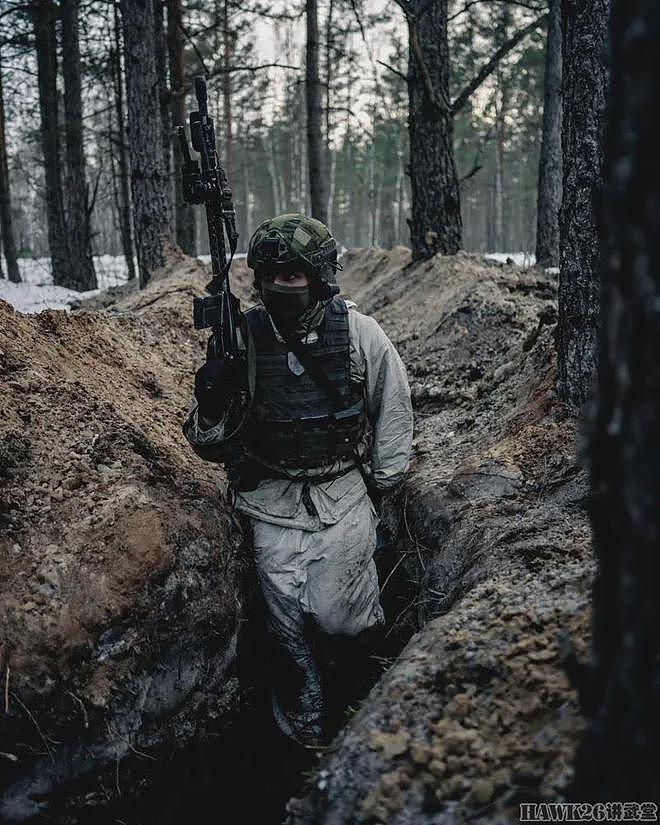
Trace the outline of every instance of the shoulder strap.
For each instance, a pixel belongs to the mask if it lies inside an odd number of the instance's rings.
[[[343,411],[348,405],[341,397],[337,389],[330,380],[320,365],[318,361],[304,346],[301,341],[291,337],[282,335],[287,345],[296,356],[299,361],[305,368],[312,379],[328,396],[333,406],[335,412]]]

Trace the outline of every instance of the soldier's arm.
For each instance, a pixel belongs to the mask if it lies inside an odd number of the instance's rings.
[[[242,411],[237,410],[240,394],[240,389],[244,384],[241,363],[217,358],[208,359],[195,373],[195,402],[183,426],[184,435],[197,455],[205,460],[213,462],[223,462],[227,460],[227,436],[234,434],[241,419]]]
[[[373,430],[371,461],[374,482],[377,489],[384,491],[394,488],[401,482],[408,466],[413,436],[413,417],[409,385],[404,364],[394,346],[376,320],[351,309],[349,316],[352,341],[363,362],[368,414]]]
[[[195,402],[182,427],[184,435],[196,454],[203,459],[211,462],[222,463],[227,459],[226,450],[225,433],[227,421],[227,415],[223,416],[220,421],[215,422],[200,415],[197,403]]]

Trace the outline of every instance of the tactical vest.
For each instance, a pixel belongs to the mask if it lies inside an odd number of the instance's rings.
[[[336,460],[354,458],[354,449],[364,431],[366,421],[363,385],[350,380],[350,353],[348,309],[343,299],[335,297],[327,305],[324,317],[317,329],[318,341],[303,345],[307,354],[315,359],[333,386],[343,405],[341,410],[332,402],[327,389],[319,386],[292,354],[287,345],[277,340],[268,314],[263,306],[254,307],[246,312],[256,350],[256,385],[252,411],[244,436],[244,443],[248,450],[258,461],[274,467],[309,468],[332,464]]]

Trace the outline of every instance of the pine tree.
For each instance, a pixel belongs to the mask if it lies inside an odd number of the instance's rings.
[[[561,205],[562,169],[561,138],[561,89],[562,81],[561,34],[561,0],[550,0],[546,49],[543,126],[539,172],[537,218],[536,259],[537,265],[541,267],[557,267],[559,263],[559,210]]]
[[[408,71],[409,105],[410,172],[413,204],[411,228],[411,243],[414,259],[427,257],[436,253],[455,254],[460,247],[462,226],[459,187],[453,152],[453,114],[449,93],[450,66],[447,21],[447,0],[438,0],[430,4],[406,2],[400,2],[406,16],[409,35],[409,67]]]
[[[564,165],[563,196],[560,220],[561,234],[561,266],[559,284],[559,320],[558,333],[560,393],[564,401],[575,407],[581,406],[590,394],[596,366],[596,343],[599,315],[599,263],[600,249],[596,218],[596,204],[602,187],[603,127],[608,78],[605,53],[610,13],[610,0],[586,0],[578,3],[573,0],[563,0],[562,13],[564,82],[563,125],[562,133]]]
[[[135,280],[135,255],[133,239],[130,192],[130,167],[125,108],[125,87],[122,69],[122,39],[119,0],[113,0],[112,41],[108,60],[111,69],[116,123],[116,134],[110,136],[113,144],[111,151],[111,163],[113,171],[113,191],[117,213],[122,248],[127,268],[128,280]],[[118,175],[115,177],[113,149],[116,149],[118,169]]]
[[[599,378],[589,446],[593,494],[591,506],[598,570],[594,594],[593,668],[588,699],[589,726],[579,751],[576,766],[574,797],[582,801],[633,801],[657,803],[660,798],[660,633],[660,589],[657,569],[660,529],[660,369],[660,322],[660,170],[657,159],[660,125],[656,104],[660,91],[657,57],[660,47],[660,8],[655,0],[614,0],[612,22],[612,85],[606,143],[601,241],[602,293]],[[607,9],[595,9],[607,19]],[[655,817],[652,807],[645,815]]]
[[[70,287],[81,291],[95,289],[97,285],[91,249],[90,205],[85,170],[80,48],[79,43],[78,0],[67,0],[61,5],[62,25],[62,71],[64,82],[64,127],[66,158],[65,205],[68,254],[70,272]]]
[[[171,243],[169,217],[169,180],[164,166],[160,97],[153,92],[159,88],[155,48],[156,40],[153,0],[121,0],[127,80],[128,132],[130,155],[134,225],[140,283],[141,288],[147,284],[153,272],[164,264],[165,248]]]
[[[323,222],[327,222],[327,186],[322,119],[323,115],[322,98],[322,86],[319,74],[319,34],[317,0],[306,0],[307,39],[306,44],[306,74],[307,135],[309,176],[312,216]]]
[[[28,9],[34,30],[40,111],[41,143],[45,170],[46,210],[48,229],[48,241],[51,260],[53,283],[67,287],[74,284],[68,251],[63,193],[63,181],[59,129],[57,83],[57,48],[55,22],[56,8],[51,0],[35,0]]]
[[[185,106],[186,88],[182,10],[182,0],[169,0],[168,9],[168,41],[171,84],[171,117],[172,123],[171,134],[175,134],[176,127],[185,124],[187,115]],[[188,254],[195,254],[195,224],[192,206],[184,202],[180,176],[180,172],[183,162],[179,141],[175,139],[172,145],[175,180],[174,217],[177,245]]]
[[[18,265],[14,234],[10,185],[5,128],[5,119],[4,96],[1,62],[0,60],[0,224],[2,231],[2,243],[7,269],[7,276],[9,280],[17,283],[21,281]]]

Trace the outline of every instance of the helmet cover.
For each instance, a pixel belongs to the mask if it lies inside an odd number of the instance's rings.
[[[337,261],[337,245],[332,235],[322,222],[299,213],[287,213],[263,222],[254,232],[249,243],[247,255],[247,265],[255,271],[255,285],[258,289],[263,275],[284,272],[302,271],[310,276],[312,284],[321,290],[321,297],[331,297],[339,291],[335,272],[342,267]]]

